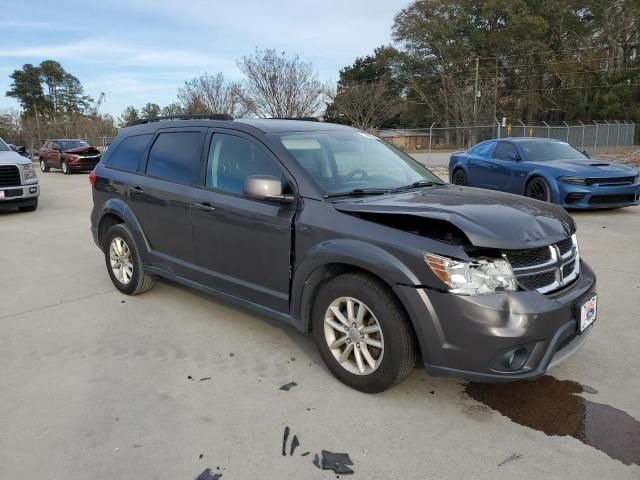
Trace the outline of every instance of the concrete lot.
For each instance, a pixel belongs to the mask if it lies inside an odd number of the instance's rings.
[[[90,186],[86,175],[64,176],[54,171],[40,175],[42,187],[41,206],[36,212],[0,214],[0,479],[194,479],[207,467],[229,479],[335,479],[334,472],[317,470],[311,459],[323,449],[351,454],[356,479],[441,479],[640,478],[640,466],[624,464],[569,436],[551,436],[517,424],[465,394],[465,381],[431,378],[417,368],[406,382],[387,393],[371,396],[349,389],[334,379],[322,364],[310,339],[270,320],[172,284],[159,281],[151,292],[137,297],[122,296],[110,284],[100,250],[94,245],[89,230]],[[590,401],[612,406],[639,420],[640,357],[640,208],[576,214],[582,253],[599,275],[599,319],[588,342],[573,358],[552,372],[556,378],[590,385],[600,393],[585,395]],[[301,444],[292,456],[281,454],[283,430],[288,425]],[[299,385],[286,392],[278,388],[292,380]],[[499,465],[514,454],[522,457]],[[607,435],[616,436],[615,423]]]

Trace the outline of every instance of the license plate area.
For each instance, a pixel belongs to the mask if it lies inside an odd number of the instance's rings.
[[[578,329],[578,333],[582,333],[594,323],[597,317],[597,295],[593,294],[585,300],[580,304],[577,310]]]

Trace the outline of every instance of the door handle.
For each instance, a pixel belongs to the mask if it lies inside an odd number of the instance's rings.
[[[203,203],[195,203],[194,202],[193,207],[200,210],[208,212],[213,212],[217,209],[216,208],[210,204],[206,202],[201,202]]]
[[[133,187],[129,187],[129,192],[133,194],[143,194],[144,192],[144,190],[140,187],[137,186]]]

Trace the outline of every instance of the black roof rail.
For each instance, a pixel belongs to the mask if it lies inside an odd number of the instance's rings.
[[[280,120],[288,120],[307,121],[320,122],[320,120],[316,117],[283,117],[275,118],[277,117],[272,117],[269,119]]]
[[[208,114],[181,114],[139,119],[132,122],[127,126],[132,126],[150,123],[160,121],[205,119],[214,120],[221,120],[230,121],[235,119],[230,115],[222,113],[210,113]]]

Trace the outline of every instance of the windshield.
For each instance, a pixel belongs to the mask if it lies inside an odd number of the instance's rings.
[[[374,136],[363,132],[351,131],[318,131],[269,134],[278,140],[310,175],[318,186],[325,194],[345,192],[356,190],[390,190],[423,181],[442,183],[442,181],[414,159]]]
[[[520,142],[519,145],[524,153],[526,161],[547,161],[563,159],[576,159],[583,160],[587,158],[584,154],[565,142],[547,141],[533,141],[531,142]]]
[[[59,142],[60,146],[63,151],[78,148],[88,147],[90,146],[86,141],[80,140],[62,140],[60,141]]]
[[[0,138],[0,151],[10,151],[10,149],[7,144],[6,144],[2,138]]]

